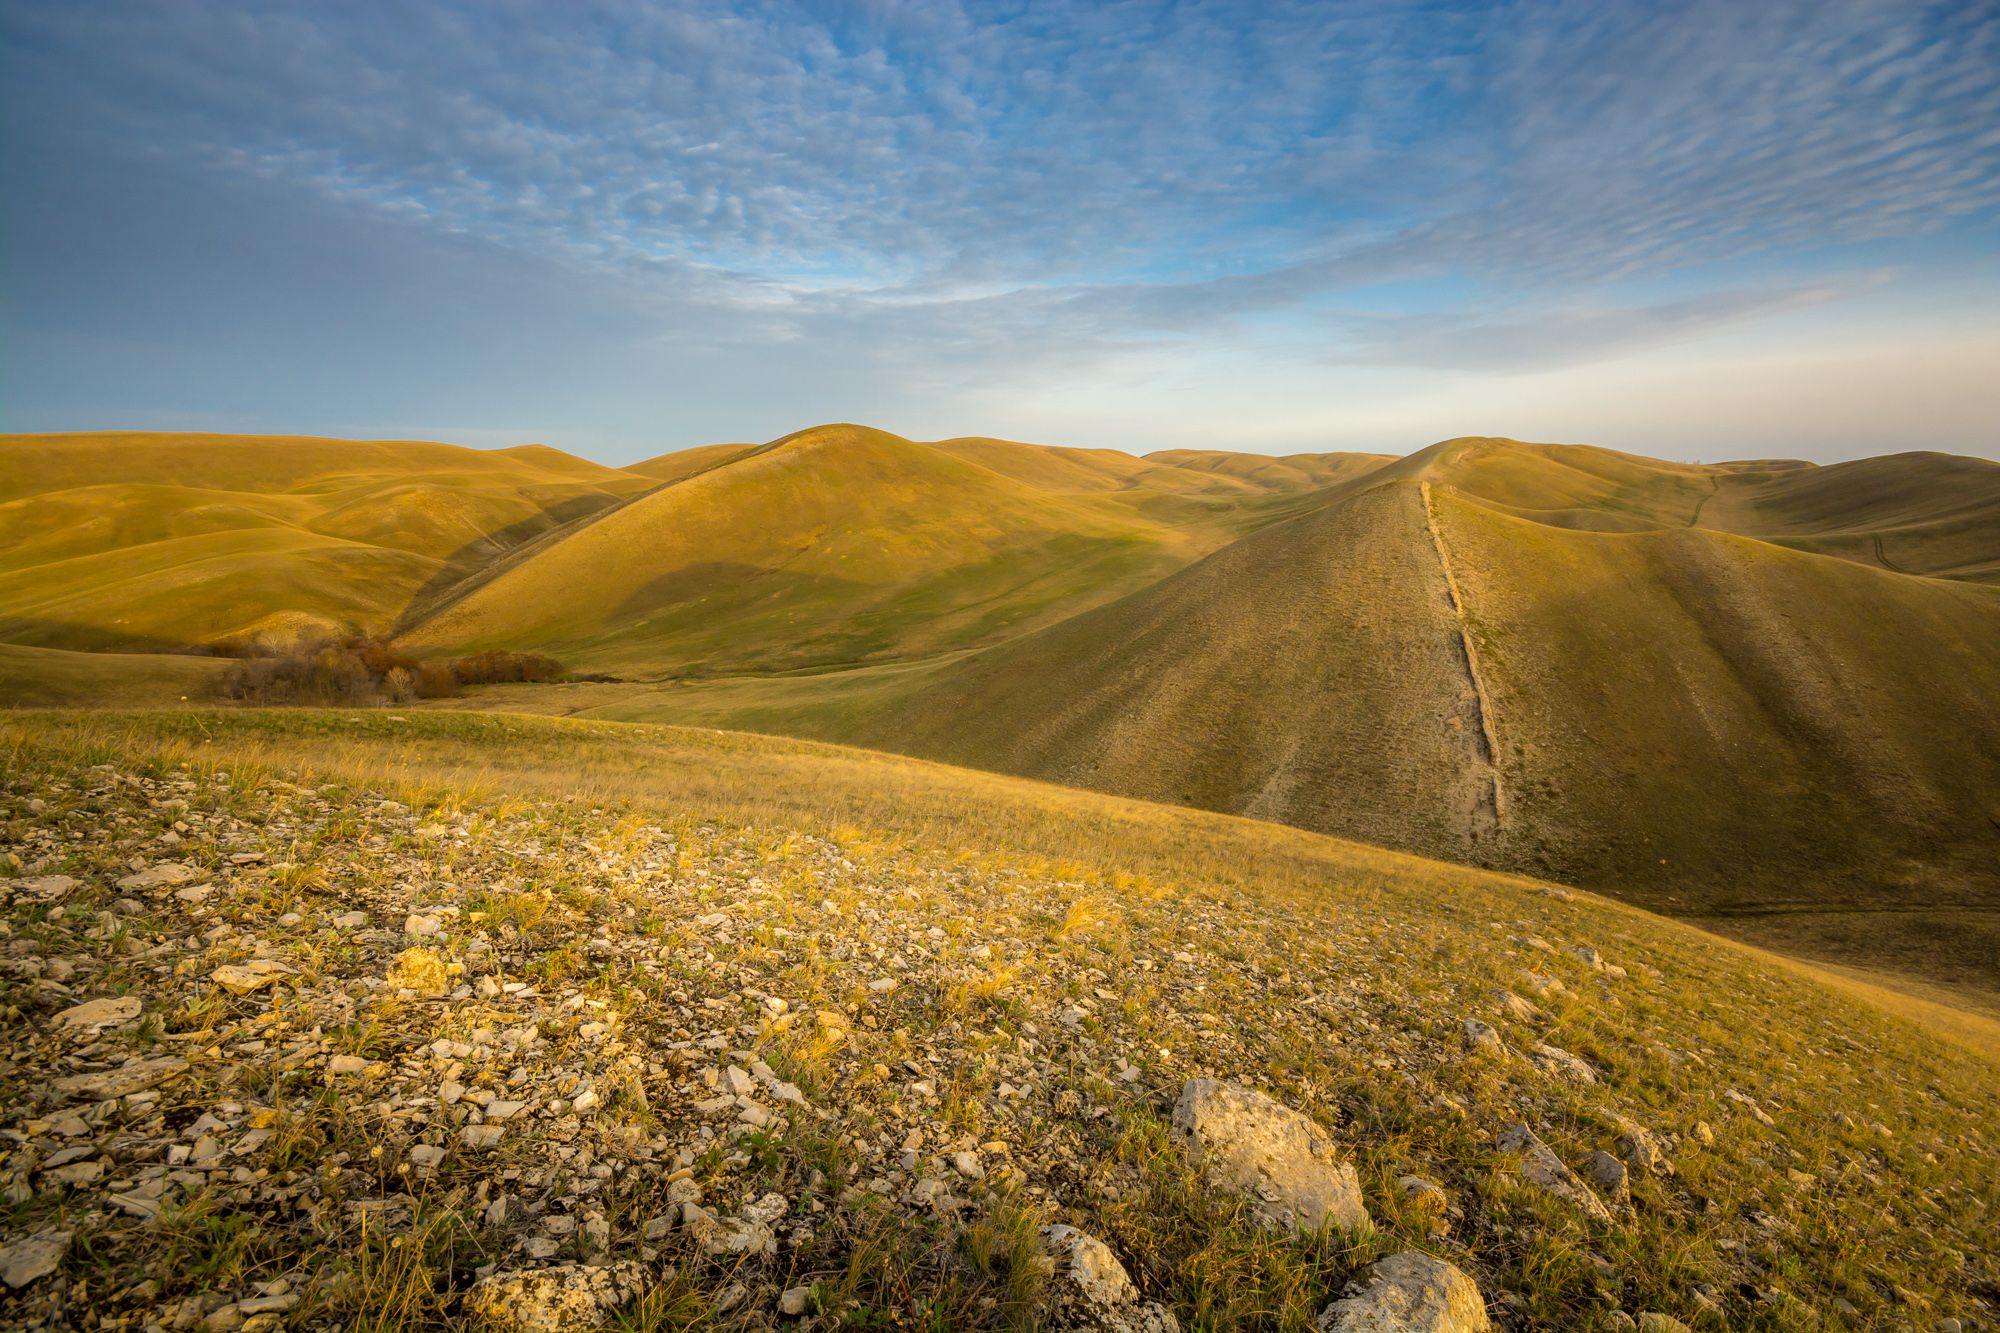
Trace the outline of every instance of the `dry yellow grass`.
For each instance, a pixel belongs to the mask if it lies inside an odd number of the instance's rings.
[[[1566,880],[1772,940],[1781,925],[1752,915],[1813,908],[1824,920],[1796,916],[1802,952],[2000,992],[1989,921],[2000,902],[2000,719],[2000,591],[1969,580],[1919,578],[1712,529],[1705,514],[1719,485],[1802,490],[1819,475],[1800,465],[1673,465],[1597,449],[1484,440],[1450,441],[1319,492],[1321,507],[1264,528],[1121,600],[977,652],[804,677],[737,678],[703,685],[553,696],[551,705],[617,718],[699,722],[847,741],[1136,796],[1270,818],[1384,845]],[[1975,487],[1960,501],[1937,490],[1953,472],[1922,458],[1885,460],[1912,477],[1897,494],[1898,514],[1991,507]],[[1834,477],[1817,512],[1826,524],[1873,522],[1863,488]],[[1940,930],[1969,913],[1975,929]]]
[[[539,648],[581,667],[649,680],[676,675],[793,670],[917,656],[989,641],[1064,617],[1137,589],[1213,549],[1283,501],[1248,487],[1211,487],[1208,479],[1121,456],[958,440],[933,447],[857,425],[809,429],[747,453],[705,456],[701,469],[547,547],[429,617],[404,636],[414,649]]]
[[[474,1264],[513,1264],[543,1213],[481,1208],[497,1192],[576,1216],[536,1137],[561,1132],[615,1168],[654,1132],[693,1147],[723,1046],[798,1083],[807,1102],[685,1167],[719,1209],[774,1189],[793,1205],[786,1247],[769,1259],[710,1258],[681,1231],[652,1240],[672,1279],[624,1310],[629,1327],[760,1327],[785,1286],[861,1326],[1032,1328],[1047,1267],[1036,1265],[1035,1225],[1059,1216],[1107,1239],[1145,1290],[1194,1327],[1304,1330],[1360,1267],[1394,1249],[1428,1248],[1471,1272],[1503,1323],[1609,1333],[1637,1310],[1770,1333],[1849,1330],[1985,1315],[1996,1278],[1993,1067],[1904,1007],[1615,903],[1289,829],[833,747],[710,732],[525,718],[331,711],[14,714],[0,720],[1,814],[28,854],[80,879],[64,916],[24,898],[10,907],[16,939],[175,997],[160,1023],[119,1038],[193,1055],[165,1105],[262,1117],[277,1191],[237,1191],[227,1172],[184,1173],[162,1222],[65,1263],[105,1307],[291,1277],[309,1315],[464,1329]],[[334,1056],[378,1062],[384,1092],[433,1088],[432,1042],[491,1043],[484,1007],[404,1001],[375,984],[404,914],[433,902],[463,910],[437,947],[540,989],[498,1004],[539,1013],[534,1060],[468,1061],[467,1084],[585,1068],[611,1096],[594,1121],[510,1120],[511,1156],[456,1151],[457,1122],[423,1094],[389,1132],[320,1076]],[[1281,1240],[1248,1223],[1244,1202],[1209,1185],[1167,1132],[1167,1108],[1187,1077],[1235,1077],[1265,1086],[1329,1126],[1357,1168],[1375,1223],[1362,1233]],[[1569,1161],[1617,1143],[1628,1120],[1658,1136],[1674,1172],[1631,1175],[1632,1204],[1594,1223],[1527,1181],[1495,1132],[1527,1119]],[[162,968],[146,943],[195,935],[186,905],[129,924],[135,947],[90,935],[131,853],[184,815],[189,829],[172,853],[206,865],[216,885],[184,967]],[[914,1124],[925,1151],[981,1143],[993,1192],[955,1182],[968,1207],[939,1215],[870,1189]],[[614,1169],[599,1193],[605,1240],[562,1250],[600,1264],[642,1254],[644,1221],[669,1207],[666,1171]],[[301,970],[297,1004],[203,995],[205,969],[241,957],[253,940]],[[602,1049],[610,1036],[653,1057],[644,1104],[621,1100]],[[1588,1083],[1553,1075],[1523,1056],[1550,1041],[1595,1072]],[[1412,1171],[1442,1180],[1448,1214],[1405,1200],[1396,1182]],[[17,1206],[19,1225],[53,1225],[64,1197],[43,1189]],[[1463,1018],[1497,1023],[1512,1054],[1467,1046]],[[329,923],[358,904],[391,928],[347,936]],[[235,865],[243,846],[284,851],[284,865]],[[417,1145],[446,1148],[408,1188]],[[57,1002],[23,989],[9,995],[38,1016]],[[359,1192],[382,1212],[317,1206]],[[849,1033],[837,1042],[813,1015],[830,1008]],[[163,1275],[150,1295],[132,1295],[147,1264]],[[209,1049],[175,1042],[230,1024]],[[883,995],[867,982],[887,966],[901,982]],[[10,1097],[39,1071],[14,1061]]]
[[[430,445],[128,437],[0,442],[9,471],[0,492],[0,638],[64,646],[127,647],[404,625],[419,652],[530,648],[630,680],[503,696],[502,706],[714,724],[849,741],[1156,799],[1254,815],[1470,863],[1559,876],[1773,942],[1789,926],[1803,952],[2000,991],[1992,923],[2000,895],[2000,721],[2000,592],[1979,582],[2000,557],[2000,466],[1918,454],[1819,468],[1789,462],[1683,465],[1591,448],[1478,438],[1447,441],[1404,459],[1063,450],[974,437],[923,445],[859,427],[830,427],[764,445],[709,445],[615,473],[539,448],[482,454]],[[0,697],[47,704],[80,698],[48,659],[9,667]],[[143,672],[119,670],[121,698],[132,699]]]
[[[386,632],[407,605],[434,584],[449,584],[535,534],[649,488],[655,482],[537,446],[488,452],[428,443],[130,433],[0,436],[0,640],[65,648],[168,649],[299,633]]]

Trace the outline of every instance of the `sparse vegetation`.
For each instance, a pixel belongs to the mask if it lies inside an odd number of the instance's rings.
[[[0,645],[4,701],[92,710],[0,715],[0,1324],[232,1330],[807,1327],[1311,1329],[1354,1284],[1428,1273],[1507,1330],[1967,1328],[2000,1312],[1999,1028],[1942,983],[1918,994],[1767,955],[1547,882],[1577,880],[1782,944],[1991,987],[1993,717],[2000,625],[1983,466],[1900,459],[1852,469],[1669,465],[1582,448],[1455,440],[1408,459],[1118,454],[830,428],[613,471],[544,451],[361,450],[368,466],[422,458],[440,471],[393,494],[311,442],[235,458],[244,475],[161,487],[143,439],[0,443],[47,466],[48,491],[0,499],[0,636],[95,647],[228,650],[242,659]],[[1270,1223],[1295,1161],[1245,1193],[1182,1116],[1212,1078],[1234,1086],[1210,1101],[1305,1141],[1326,1209],[1306,1235]],[[849,738],[1175,802],[1160,805],[828,744],[643,723],[657,717]],[[67,523],[64,472],[97,459],[134,470],[100,524]],[[1240,811],[1533,875],[1518,879],[1193,807]],[[123,609],[163,559],[186,586],[135,614]],[[596,710],[618,723],[452,710]]]
[[[493,650],[449,662],[421,661],[374,640],[351,637],[312,645],[295,652],[254,656],[242,661],[221,676],[216,689],[223,697],[234,701],[276,705],[297,704],[349,705],[406,703],[412,700],[454,698],[469,684],[546,683],[565,678],[563,664],[547,656]]]
[[[602,1292],[610,1327],[759,1327],[780,1301],[829,1326],[1029,1327],[1054,1280],[1031,1236],[1058,1219],[1105,1239],[1142,1291],[1194,1327],[1303,1328],[1370,1261],[1408,1247],[1443,1255],[1474,1276],[1498,1322],[1512,1329],[1611,1329],[1615,1312],[1665,1311],[1697,1328],[1854,1329],[1989,1318],[1996,1279],[1993,1064],[1892,1015],[1719,941],[1607,902],[1289,830],[838,749],[740,736],[514,718],[261,710],[99,717],[18,714],[3,721],[8,961],[3,1173],[21,1189],[7,1235],[79,1228],[60,1265],[106,1314],[282,1302],[288,1326],[472,1327],[478,1282],[575,1264],[564,1290]],[[1250,1223],[1243,1198],[1210,1187],[1165,1124],[1182,1082],[1200,1075],[1258,1084],[1327,1126],[1358,1170],[1373,1230],[1290,1242]],[[1631,1174],[1631,1202],[1600,1224],[1529,1182],[1495,1135],[1523,1120],[1571,1164],[1642,1126],[1674,1171]],[[95,1110],[51,1090],[45,1075],[166,1058],[186,1067]],[[443,999],[397,993],[382,982],[391,959],[414,946],[458,968]],[[68,1037],[58,1011],[109,994],[134,997],[140,1018]],[[274,984],[234,995],[211,976],[256,959],[291,969]],[[72,1288],[44,1282],[0,1298],[9,1321]],[[101,1175],[54,1176],[56,1142],[87,1147]],[[184,880],[121,886],[135,862],[189,867]],[[1593,1082],[1529,1058],[1545,1045],[1582,1062]],[[1004,970],[1007,1006],[960,1002]],[[1409,1175],[1436,1181],[1442,1204],[1405,1197]],[[1467,1041],[1469,1016],[1499,1032],[1498,1051]]]

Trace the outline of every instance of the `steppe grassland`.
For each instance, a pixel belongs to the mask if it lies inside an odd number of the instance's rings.
[[[1665,1309],[1699,1322],[1707,1290],[1739,1328],[1869,1327],[1980,1308],[1976,1292],[1995,1278],[1992,1067],[1894,1018],[1713,939],[1601,901],[1266,825],[1101,797],[860,752],[749,737],[514,718],[191,712],[102,718],[54,714],[6,719],[9,802],[89,763],[193,778],[240,818],[287,798],[270,773],[335,787],[306,837],[224,915],[286,947],[270,922],[287,910],[305,917],[291,956],[307,974],[337,977],[354,968],[313,928],[356,893],[387,917],[424,904],[356,851],[369,833],[469,889],[553,847],[544,891],[488,893],[463,905],[520,934],[519,969],[551,994],[571,989],[644,1031],[668,998],[643,958],[685,957],[675,994],[744,1016],[743,988],[877,1021],[838,1044],[814,1027],[763,1030],[757,1052],[857,1130],[914,1116],[944,1139],[1007,1138],[1020,1180],[973,1199],[961,1226],[909,1208],[848,1214],[782,1272],[682,1270],[630,1320],[663,1328],[707,1318],[730,1281],[813,1282],[825,1308],[922,1309],[967,1323],[1015,1323],[1040,1278],[1024,1238],[1055,1210],[1108,1238],[1147,1289],[1202,1325],[1305,1326],[1348,1273],[1379,1252],[1421,1243],[1473,1271],[1500,1307],[1539,1327],[1607,1328],[1611,1309]],[[1165,1138],[1164,1107],[1195,1073],[1267,1085],[1327,1123],[1360,1165],[1378,1232],[1303,1246],[1274,1243],[1245,1224],[1239,1206],[1206,1190]],[[1677,1177],[1633,1180],[1638,1210],[1601,1229],[1523,1184],[1490,1142],[1498,1125],[1527,1118],[1569,1158],[1602,1139],[1616,1116],[1639,1121],[1674,1144]],[[383,1310],[441,1320],[433,1279],[513,1238],[445,1208],[362,1282]],[[745,1164],[705,1164],[713,1186],[839,1201],[809,1182],[877,1171],[851,1132],[834,1143],[797,1118]],[[1493,1020],[1515,1048],[1546,1040],[1587,1060],[1599,1081],[1583,1086],[1465,1047],[1461,1020]],[[912,961],[893,997],[875,997],[839,949],[863,922]],[[1568,980],[1525,1020],[1496,1014],[1493,995],[1531,972]],[[1443,1220],[1404,1204],[1393,1182],[1412,1170],[1442,1179],[1455,1211]],[[933,1104],[915,1102],[897,1062],[913,1055],[957,1070]],[[387,1011],[380,1030],[408,1046],[432,1040],[433,1011]],[[990,1086],[1021,1067],[1042,1071],[1037,1102],[1011,1108]],[[59,948],[92,948],[30,914],[15,930]],[[196,1208],[180,1244],[213,1245],[219,1210]],[[341,1143],[339,1117],[302,1105],[302,1130]],[[744,918],[722,938],[695,919],[740,905]],[[1586,943],[1627,972],[1615,981],[1569,951]],[[641,1189],[617,1204],[628,1223],[660,1203]],[[676,850],[662,873],[643,872],[663,830]],[[363,1265],[331,1236],[314,1262]],[[432,1205],[480,1168],[454,1161]],[[409,807],[407,826],[378,814],[385,795]],[[578,946],[595,935],[616,945],[608,960]],[[1694,1120],[1714,1125],[1714,1146],[1699,1145]],[[1757,1100],[1768,1126],[1725,1091]]]

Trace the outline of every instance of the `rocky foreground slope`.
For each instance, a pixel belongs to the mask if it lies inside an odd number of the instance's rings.
[[[463,797],[222,765],[18,745],[6,754],[0,941],[0,1327],[246,1330],[287,1328],[1070,1327],[1961,1329],[2000,1314],[1992,1070],[1724,945],[1586,898],[1481,879],[1435,898],[1242,896],[993,854],[949,854],[870,837],[704,823],[700,813]]]

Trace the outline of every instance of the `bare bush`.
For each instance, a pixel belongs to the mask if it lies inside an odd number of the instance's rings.
[[[536,682],[566,678],[563,664],[545,656],[496,650],[473,655],[453,663],[419,661],[383,643],[362,636],[304,646],[290,653],[253,657],[241,661],[224,676],[218,689],[225,698],[263,704],[362,705],[459,696],[465,684]]]

